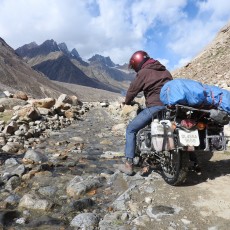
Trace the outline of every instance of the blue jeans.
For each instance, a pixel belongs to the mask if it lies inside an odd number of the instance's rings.
[[[148,125],[152,119],[152,115],[153,116],[158,112],[161,110],[165,109],[165,106],[154,106],[152,107],[146,108],[139,113],[128,125],[126,131],[126,137],[125,154],[126,158],[134,158],[135,156],[136,139],[136,135],[138,131]]]

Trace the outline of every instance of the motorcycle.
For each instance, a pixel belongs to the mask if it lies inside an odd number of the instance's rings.
[[[226,149],[227,139],[224,135],[224,125],[228,124],[230,120],[228,113],[215,109],[202,109],[181,105],[176,105],[172,107],[167,107],[156,115],[152,120],[151,124],[142,129],[137,133],[136,144],[136,164],[154,166],[159,165],[161,170],[163,179],[170,185],[179,185],[185,182],[189,170],[197,165],[196,159],[195,155],[201,151],[205,153],[209,153],[215,151],[221,151]]]

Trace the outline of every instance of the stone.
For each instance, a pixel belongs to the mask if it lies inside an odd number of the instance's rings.
[[[38,190],[38,192],[42,195],[46,197],[46,196],[51,197],[54,195],[55,195],[56,191],[57,191],[57,187],[53,186],[45,186],[47,187],[43,187]]]
[[[48,161],[48,160],[47,156],[42,153],[38,151],[32,150],[34,149],[31,149],[27,150],[24,156],[23,161],[31,161],[35,163],[42,163]]]
[[[27,104],[27,102],[26,101],[14,98],[0,98],[0,104],[4,106],[5,108],[5,109],[9,110],[13,109],[14,106],[19,105],[23,106]]]
[[[16,188],[21,184],[21,181],[19,177],[17,176],[11,176],[13,177],[9,177],[11,178],[6,182],[5,189],[9,191],[12,191]]]
[[[134,219],[132,222],[135,226],[139,226],[146,227],[146,224],[144,224],[150,221],[150,220],[149,216],[145,215],[141,216],[140,216]]]
[[[14,133],[18,128],[18,126],[16,122],[15,121],[11,121],[8,125],[6,125],[3,131],[4,134],[8,134],[13,135]]]
[[[104,216],[102,220],[99,223],[99,229],[102,230],[114,230],[121,229],[119,230],[125,229],[127,228],[122,228],[123,226],[121,224],[121,217],[123,213],[119,211],[114,211],[116,212],[110,212]]]
[[[101,156],[101,158],[111,159],[119,157],[124,157],[125,156],[124,152],[120,152],[110,151],[105,151]]]
[[[104,101],[100,103],[101,107],[105,107],[105,108],[109,106],[109,102],[108,101]]]
[[[71,221],[70,226],[75,227],[77,227],[83,229],[91,230],[95,229],[98,225],[99,221],[99,219],[96,214],[90,213],[82,213],[78,215],[74,217],[75,218]]]
[[[30,106],[26,106],[28,107],[24,107],[15,112],[19,117],[24,118],[26,117],[31,119],[33,121],[37,120],[41,118],[41,115],[39,111],[36,107]]]
[[[3,93],[4,93],[6,97],[12,97],[14,95],[12,94],[8,91],[3,91]]]
[[[66,94],[61,94],[57,100],[59,102],[72,104],[72,99],[70,98],[71,97]]]
[[[12,175],[19,175],[17,176],[22,177],[22,175],[24,175],[26,171],[25,166],[23,165],[19,165],[17,168],[12,171]]]
[[[166,215],[171,215],[175,213],[175,209],[172,207],[165,206],[159,205],[160,206],[155,206],[149,205],[151,206],[148,206],[146,210],[146,214],[151,218],[153,218],[158,219],[158,218],[163,216]]]
[[[53,204],[44,199],[40,199],[35,196],[31,194],[25,194],[21,199],[19,203],[19,208],[23,208],[43,211],[47,211],[51,209],[52,205]]]
[[[77,183],[75,178],[71,180],[67,187],[66,191],[68,196],[72,197],[77,198],[84,194],[92,189],[94,189],[98,188],[102,186],[102,184],[100,180],[100,178],[87,178],[86,180],[78,182]]]
[[[51,110],[50,109],[38,107],[38,110],[41,115],[47,115],[51,114]]]
[[[21,91],[16,92],[13,96],[13,98],[15,98],[20,99],[26,101],[28,100],[28,97],[26,93]]]
[[[0,112],[4,112],[5,108],[4,105],[0,104]]]
[[[75,118],[76,116],[76,114],[74,110],[73,109],[69,109],[64,112],[66,118],[70,119],[71,118]]]
[[[5,161],[5,165],[9,167],[13,166],[18,165],[18,161],[14,158],[10,158]]]
[[[10,195],[5,199],[5,202],[11,205],[15,205],[19,203],[20,199],[20,197],[18,195],[14,194]]]
[[[2,150],[8,153],[17,153],[19,150],[20,149],[24,148],[23,147],[23,145],[17,142],[7,142],[7,144],[2,147]]]
[[[115,200],[112,205],[116,210],[125,211],[127,210],[126,202],[129,201],[130,201],[131,197],[131,195],[130,195],[132,190],[135,189],[136,186],[132,186],[128,189]]]
[[[4,146],[6,144],[6,140],[5,136],[0,136],[0,146]]]
[[[78,100],[77,96],[74,95],[70,96],[70,97],[72,101],[72,105],[76,106],[77,105],[82,105],[82,102]]]
[[[55,104],[56,100],[53,98],[45,98],[43,99],[34,99],[29,101],[30,104],[36,107],[45,108],[49,109],[53,107]]]

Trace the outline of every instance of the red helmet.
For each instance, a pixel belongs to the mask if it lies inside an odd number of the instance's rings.
[[[150,58],[148,54],[146,53],[148,52],[143,51],[139,50],[141,51],[136,51],[131,57],[129,63],[129,68],[134,69],[136,73],[137,72],[141,69],[142,65]]]

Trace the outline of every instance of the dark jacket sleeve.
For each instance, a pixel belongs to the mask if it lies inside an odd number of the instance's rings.
[[[138,73],[134,81],[131,83],[126,95],[125,102],[125,104],[130,105],[133,100],[137,95],[137,94],[143,90],[144,84],[144,76],[143,76],[139,74]]]

